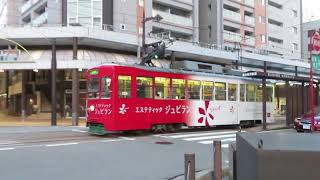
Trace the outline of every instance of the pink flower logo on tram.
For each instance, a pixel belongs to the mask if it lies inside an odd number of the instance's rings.
[[[123,115],[126,113],[129,108],[125,106],[127,105],[123,104],[122,105],[119,109],[119,113]]]
[[[214,116],[210,113],[206,111],[208,111],[209,103],[209,101],[205,101],[205,108],[207,109],[204,109],[200,107],[198,109],[199,112],[201,117],[198,119],[198,123],[203,123],[204,120],[205,122],[207,127],[209,124],[209,120],[212,121],[214,120]]]

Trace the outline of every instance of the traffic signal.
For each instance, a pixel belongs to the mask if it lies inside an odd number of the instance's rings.
[[[165,54],[166,45],[165,42],[164,42],[161,41],[150,44],[148,44],[147,43],[146,48],[150,50],[151,51],[147,52],[143,58],[142,62],[139,64],[144,65],[146,64],[153,65],[152,61],[150,60],[155,59],[160,59],[164,58]]]

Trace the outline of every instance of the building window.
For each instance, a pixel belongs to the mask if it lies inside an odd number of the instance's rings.
[[[144,5],[144,0],[139,0],[139,6],[143,7]]]
[[[298,14],[296,10],[292,10],[292,16],[294,17],[298,17]]]
[[[298,30],[297,27],[292,27],[292,32],[296,34],[297,34]]]
[[[120,29],[124,31],[125,29],[126,31],[126,25],[124,24],[120,24]]]
[[[261,35],[261,41],[262,43],[266,43],[266,36],[265,35]]]
[[[212,26],[210,24],[208,27],[209,35],[210,40],[212,37]]]
[[[294,51],[298,50],[298,44],[297,43],[293,43],[292,46],[292,50],[296,50]]]
[[[259,16],[259,23],[265,24],[266,22],[266,17],[264,16]]]
[[[67,18],[68,22],[66,23],[71,24],[78,23],[82,26],[91,27],[101,27],[102,21],[102,0],[68,0],[67,3]]]

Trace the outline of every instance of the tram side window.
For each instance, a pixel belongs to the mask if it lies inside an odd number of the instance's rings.
[[[103,77],[101,81],[101,88],[102,98],[105,99],[110,99],[112,91],[111,88],[111,79],[108,77]]]
[[[213,95],[214,83],[212,82],[206,81],[202,81],[202,90],[203,100],[207,100],[212,101],[213,99]]]
[[[131,76],[118,76],[118,94],[119,98],[131,98]]]
[[[240,101],[244,102],[245,100],[245,84],[240,84]]]
[[[153,96],[152,92],[153,92],[152,88],[154,87],[152,87],[153,81],[152,83],[152,78],[148,77],[137,77],[137,98],[152,98]]]
[[[89,78],[88,85],[88,98],[92,99],[96,99],[99,98],[99,78],[91,78],[90,80]]]
[[[228,100],[231,101],[237,101],[237,84],[230,84],[229,82],[228,87]]]
[[[256,102],[262,102],[263,98],[263,91],[262,84],[258,85],[256,85]]]
[[[188,80],[188,98],[192,100],[199,100],[200,98],[200,85],[201,85],[200,81],[194,80]]]
[[[171,79],[167,78],[156,77],[155,80],[155,98],[158,99],[169,99],[170,82],[170,80]]]
[[[186,80],[180,79],[172,79],[172,99],[185,99],[186,95]]]
[[[226,100],[226,83],[218,82],[216,82],[214,86],[215,86],[215,100],[219,100],[224,101]]]
[[[267,85],[267,89],[266,87],[267,91],[267,102],[272,102],[273,100],[273,89],[272,85]]]
[[[255,100],[255,85],[253,84],[247,84],[246,89],[246,101],[249,102],[254,102]]]

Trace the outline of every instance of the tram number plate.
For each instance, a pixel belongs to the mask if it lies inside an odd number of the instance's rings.
[[[307,124],[304,124],[303,127],[303,129],[308,130],[310,130],[311,125]]]

